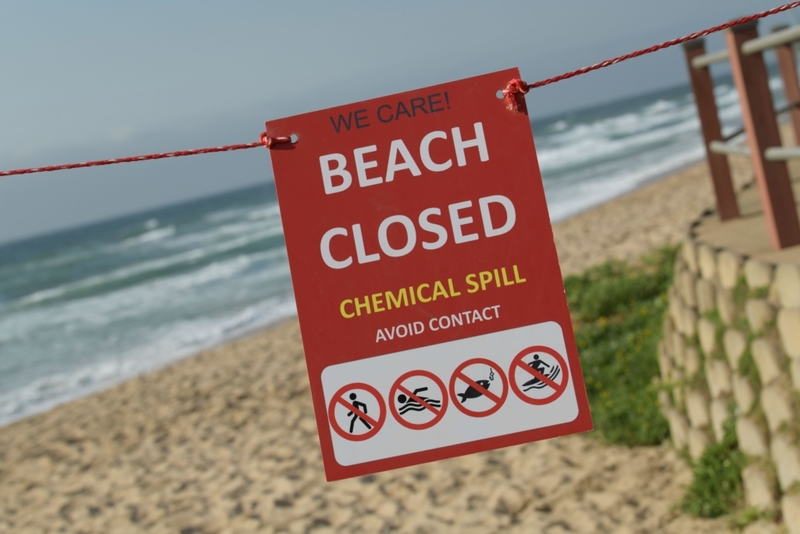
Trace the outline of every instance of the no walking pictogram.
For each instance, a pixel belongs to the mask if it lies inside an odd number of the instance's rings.
[[[453,403],[461,412],[472,417],[486,417],[498,411],[504,403],[508,394],[508,382],[504,373],[498,364],[485,358],[474,358],[467,361],[458,366],[451,376],[449,388]]]
[[[448,399],[444,383],[433,373],[423,370],[413,370],[404,374],[396,380],[391,388],[389,396],[389,405],[394,417],[402,426],[414,430],[424,430],[432,427],[444,417],[448,404]]]
[[[386,407],[380,393],[373,387],[364,383],[353,383],[340,388],[332,398],[328,410],[330,425],[339,436],[351,441],[364,441],[374,436],[382,427],[386,418]]]
[[[509,369],[509,375],[512,388],[517,396],[526,403],[537,405],[544,405],[553,402],[559,398],[566,389],[569,379],[569,370],[563,357],[556,351],[549,347],[543,346],[533,346],[525,349],[515,356]]]

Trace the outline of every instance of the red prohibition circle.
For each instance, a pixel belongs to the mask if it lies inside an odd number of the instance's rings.
[[[334,394],[329,405],[328,412],[330,424],[334,431],[340,436],[350,441],[364,441],[374,436],[382,427],[386,418],[386,407],[382,397],[374,387],[364,383],[352,383],[341,388]],[[354,435],[347,432],[341,427],[335,417],[335,409],[337,404],[341,404],[346,408],[351,411],[356,409],[349,402],[344,399],[344,395],[348,390],[359,389],[364,390],[374,396],[380,407],[380,414],[377,420],[366,414],[359,414],[362,419],[366,418],[367,422],[373,427],[363,434]]]
[[[457,367],[450,378],[449,389],[453,403],[460,412],[472,417],[485,417],[491,415],[499,410],[506,400],[508,393],[508,381],[504,373],[498,364],[490,360],[483,358],[475,358],[466,361]],[[497,374],[501,380],[503,385],[503,390],[502,394],[498,396],[491,392],[482,388],[468,377],[462,373],[463,369],[474,364],[489,365]],[[477,411],[464,407],[458,400],[457,394],[455,390],[456,380],[460,380],[466,383],[473,388],[476,386],[483,391],[485,396],[496,403],[493,407],[485,411]]]
[[[515,356],[509,368],[509,376],[512,388],[517,396],[524,402],[535,405],[543,405],[553,402],[558,399],[565,390],[569,380],[569,370],[563,357],[556,351],[550,347],[542,346],[533,346],[525,349]],[[515,379],[515,373],[518,367],[531,375],[541,379],[542,377],[535,374],[529,366],[522,361],[524,357],[535,352],[543,352],[555,358],[558,362],[563,372],[563,378],[560,384],[554,383],[555,386],[548,384],[554,391],[552,395],[540,399],[531,397],[525,394],[520,388]]]
[[[448,398],[446,388],[444,384],[440,378],[432,373],[424,370],[413,370],[404,374],[396,380],[390,390],[388,402],[392,413],[396,420],[404,427],[414,430],[422,430],[430,428],[440,421],[443,418],[448,406]],[[434,413],[434,417],[430,421],[418,424],[410,422],[404,419],[395,406],[394,399],[397,392],[402,386],[402,381],[415,376],[423,376],[430,379],[440,388],[442,396],[442,406],[437,410],[427,404],[425,401],[418,398],[405,387],[402,393],[414,399]]]

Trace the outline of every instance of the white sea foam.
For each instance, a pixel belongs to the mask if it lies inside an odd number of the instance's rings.
[[[116,269],[104,274],[92,276],[49,289],[38,291],[18,299],[18,304],[23,306],[37,304],[62,297],[71,292],[92,288],[114,282],[119,282],[132,277],[150,273],[185,263],[195,262],[205,257],[237,249],[258,241],[282,234],[282,229],[274,224],[265,229],[202,248],[198,248],[174,255],[144,262]]]
[[[265,300],[225,316],[183,321],[151,331],[148,339],[143,339],[141,345],[119,354],[102,354],[99,361],[67,372],[50,374],[20,385],[0,394],[0,426],[46,410],[60,404],[105,388],[129,378],[164,366],[230,339],[244,335],[296,315],[296,306],[292,298],[275,298]]]
[[[126,248],[130,247],[162,240],[173,236],[176,232],[175,226],[171,225],[166,227],[153,229],[145,232],[137,236],[129,238],[120,243],[120,248]]]

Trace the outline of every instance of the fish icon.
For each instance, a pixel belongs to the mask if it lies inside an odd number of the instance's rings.
[[[483,392],[477,389],[470,385],[463,393],[458,393],[457,395],[460,399],[461,403],[464,403],[466,399],[476,398],[482,396],[483,396]],[[483,388],[488,390],[490,384],[490,380],[481,379],[483,380],[478,380],[475,382]]]

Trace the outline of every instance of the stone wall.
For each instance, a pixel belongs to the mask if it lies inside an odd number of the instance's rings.
[[[728,250],[719,250],[690,238],[684,242],[676,260],[674,281],[669,293],[669,310],[664,320],[663,339],[659,346],[659,362],[662,386],[659,401],[668,420],[674,445],[696,460],[709,445],[722,440],[726,421],[732,420],[740,448],[749,458],[742,477],[747,505],[765,511],[781,511],[791,534],[800,534],[800,266],[793,264],[770,264],[740,256]]]

